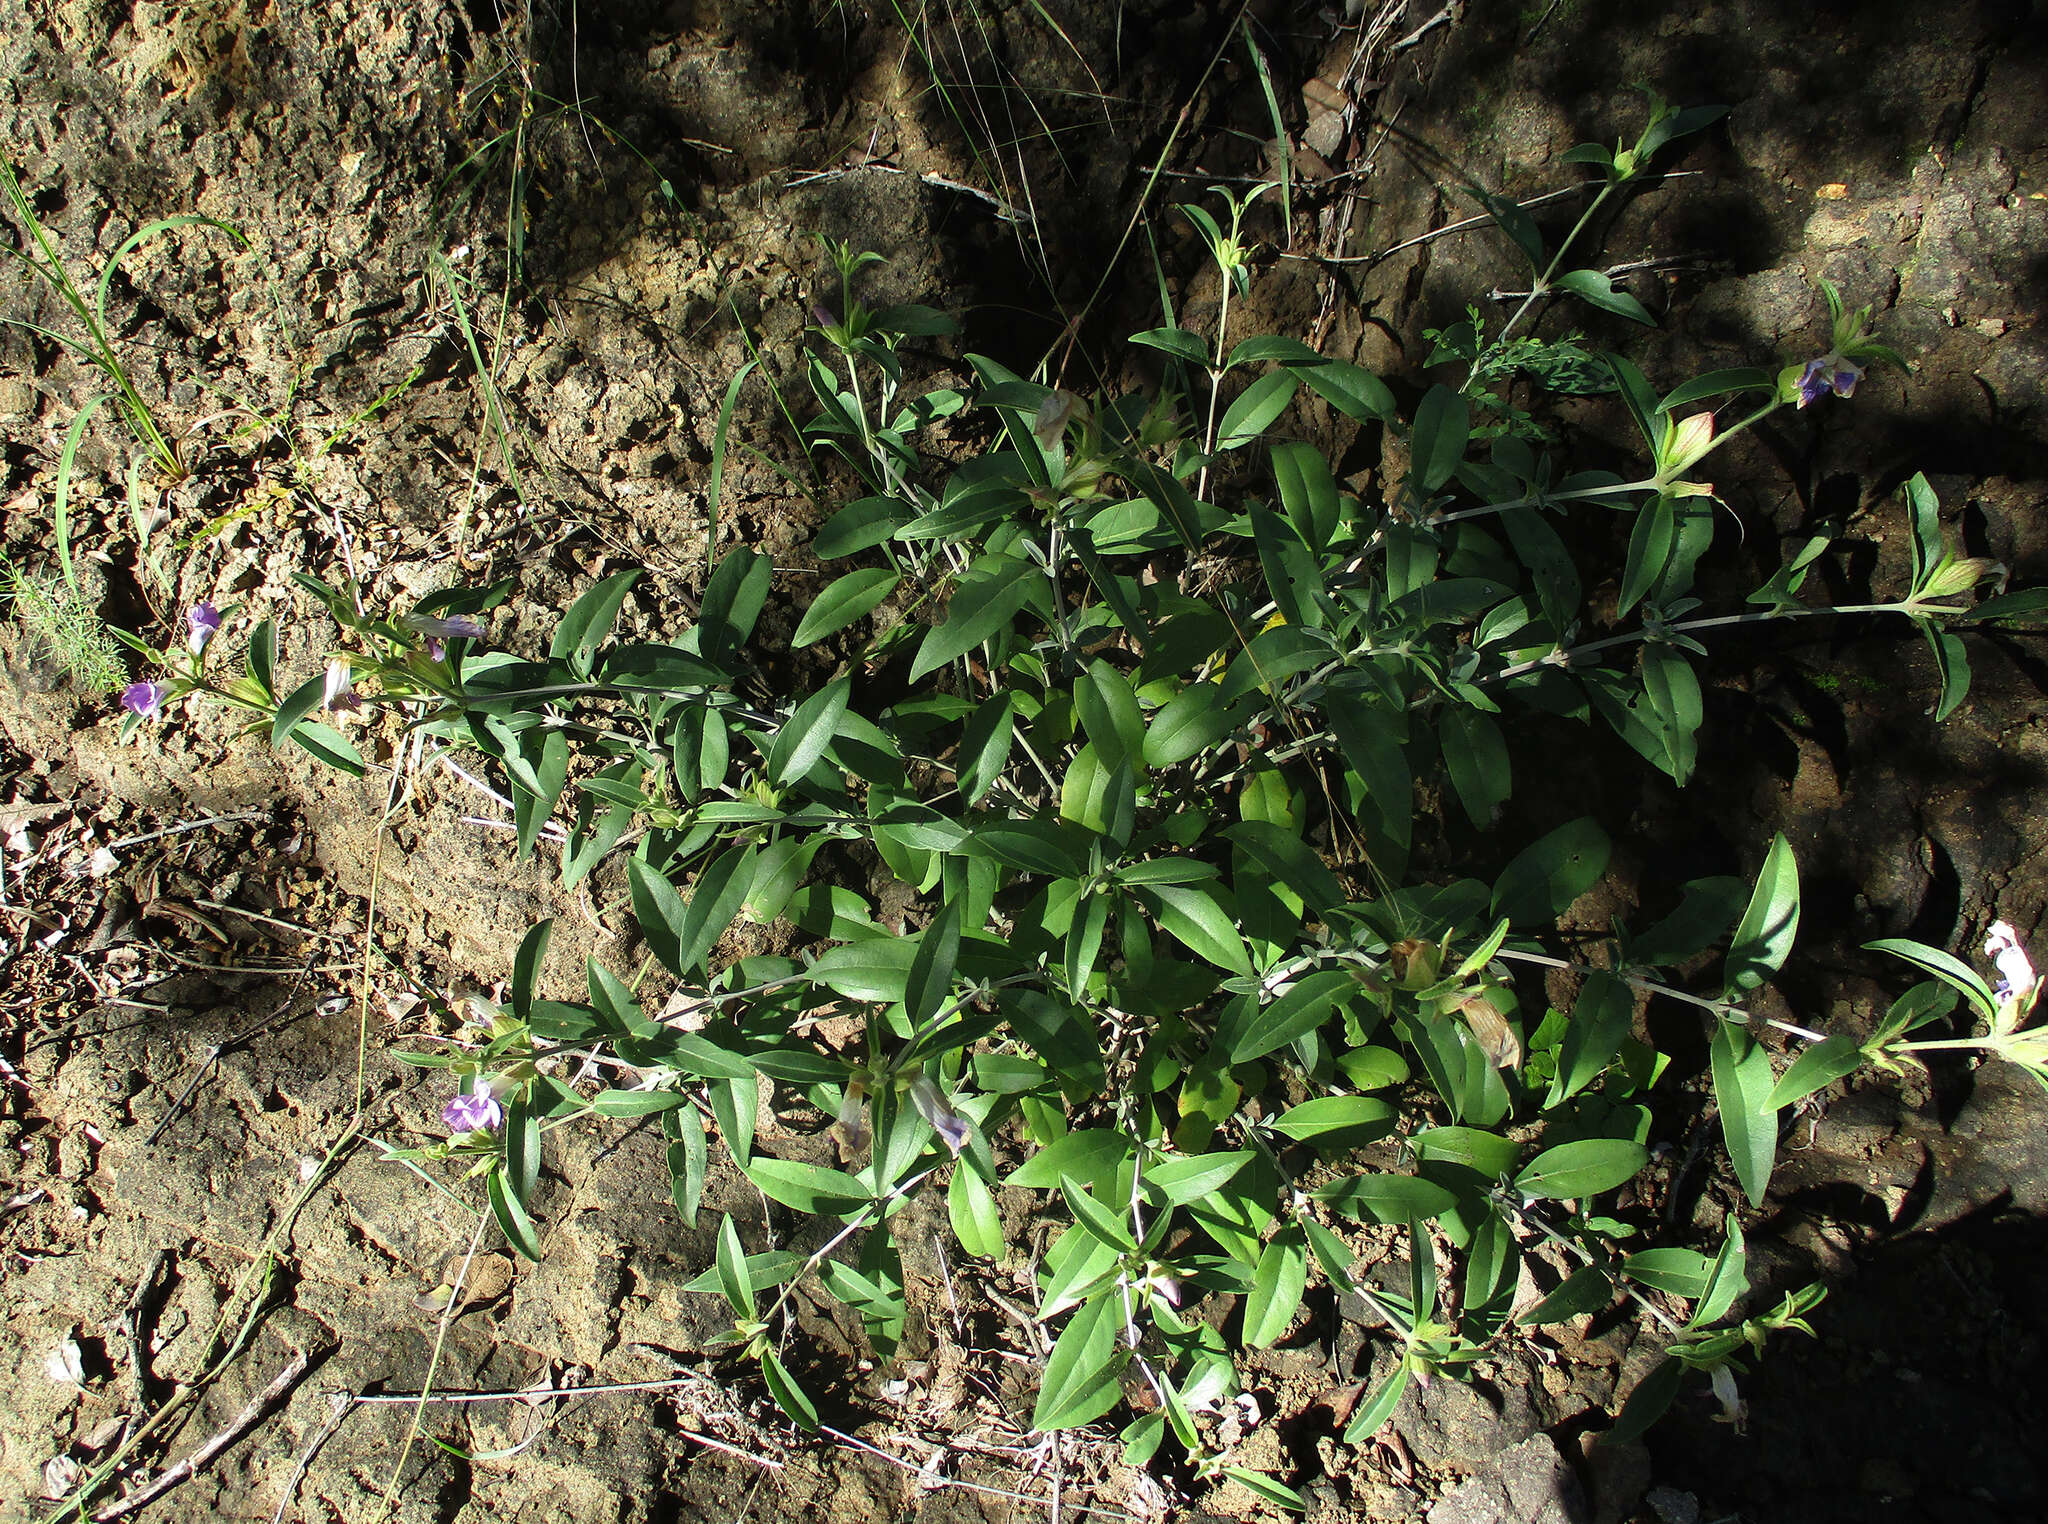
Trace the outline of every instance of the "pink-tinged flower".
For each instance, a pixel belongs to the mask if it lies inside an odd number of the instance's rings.
[[[442,1118],[451,1131],[458,1133],[496,1129],[503,1121],[503,1108],[491,1094],[463,1092],[451,1099],[443,1109]]]
[[[202,653],[221,628],[222,618],[216,607],[209,602],[201,602],[188,609],[188,648],[195,655]]]
[[[432,661],[439,662],[445,659],[446,653],[445,643],[439,638],[429,637],[426,644],[427,653]]]
[[[1994,922],[1987,935],[1983,950],[1995,961],[2001,979],[1994,992],[2001,1002],[2014,1001],[2024,1004],[2034,992],[2038,977],[2013,927],[2002,920]]]
[[[1830,394],[1845,399],[1851,397],[1864,372],[1863,368],[1835,353],[1809,361],[1797,383],[1798,408],[1802,409]]]
[[[482,639],[486,633],[483,623],[477,618],[467,615],[436,616],[417,614],[406,615],[401,621],[408,629],[431,638],[442,640],[457,638]]]
[[[163,704],[171,694],[171,685],[167,682],[137,682],[126,687],[121,696],[122,705],[137,716],[147,719],[155,719],[160,716]]]
[[[338,659],[330,662],[326,670],[322,707],[335,714],[353,714],[362,712],[362,704],[353,687],[351,666],[347,661]]]

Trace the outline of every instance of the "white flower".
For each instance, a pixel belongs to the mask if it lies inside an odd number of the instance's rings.
[[[1996,964],[2000,977],[1995,993],[2001,1002],[2013,1002],[2024,1005],[2034,993],[2038,977],[2013,927],[2001,919],[1993,923],[1986,937],[1984,951]]]

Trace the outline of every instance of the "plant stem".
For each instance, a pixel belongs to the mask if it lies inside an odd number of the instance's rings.
[[[1652,979],[1613,969],[1605,969],[1539,954],[1502,948],[1496,952],[1495,957],[1581,974],[1606,973],[1650,994],[1663,996],[1704,1009],[1721,1019],[1746,1023],[1752,1019],[1760,1019],[1767,1025],[1807,1041],[1818,1042],[1825,1040],[1825,1034],[1773,1018],[1755,1018],[1738,1003],[1714,1000],[1682,991]]]

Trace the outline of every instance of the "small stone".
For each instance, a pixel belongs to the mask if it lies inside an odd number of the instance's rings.
[[[1701,1512],[1700,1505],[1694,1494],[1667,1486],[1659,1486],[1646,1493],[1644,1500],[1662,1524],[1699,1524]]]

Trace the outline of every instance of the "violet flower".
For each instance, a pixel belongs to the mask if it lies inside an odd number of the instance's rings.
[[[141,718],[154,720],[160,716],[163,704],[171,694],[171,685],[167,682],[138,682],[127,686],[121,696],[121,703],[128,710]]]
[[[187,612],[188,628],[188,648],[195,655],[201,654],[221,628],[222,618],[216,607],[209,602],[203,601],[192,606]]]
[[[503,1121],[503,1110],[499,1102],[488,1093],[462,1092],[447,1103],[442,1112],[442,1120],[453,1132],[460,1133],[496,1129]]]
[[[455,638],[482,639],[486,633],[483,623],[472,615],[435,616],[415,613],[404,616],[401,622],[408,629],[431,638],[443,640]]]
[[[1809,361],[1797,383],[1798,407],[1802,409],[1830,394],[1846,399],[1852,396],[1856,385],[1864,374],[1863,368],[1845,359],[1837,352]]]
[[[909,1089],[910,1098],[918,1112],[937,1132],[956,1159],[971,1137],[971,1125],[951,1107],[936,1085],[928,1076],[920,1074],[912,1082]]]

